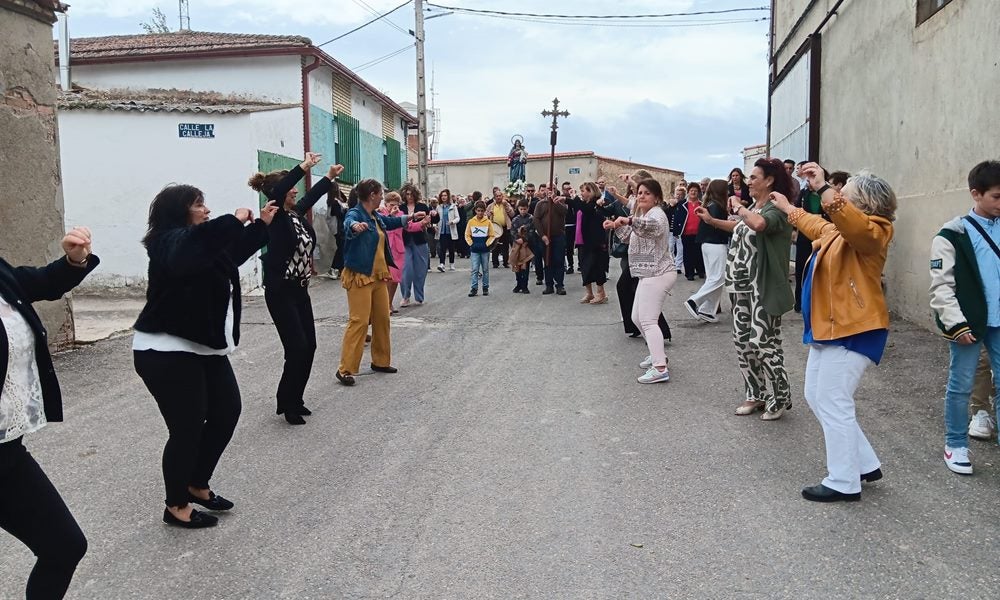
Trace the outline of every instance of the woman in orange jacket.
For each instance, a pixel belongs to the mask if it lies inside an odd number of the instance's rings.
[[[788,215],[788,221],[813,242],[811,255],[805,267],[802,309],[804,324],[803,342],[810,346],[805,378],[805,398],[823,428],[826,448],[828,475],[820,484],[804,488],[801,495],[807,500],[825,502],[860,500],[861,484],[882,478],[879,459],[856,421],[854,393],[867,366],[881,361],[888,335],[889,316],[881,284],[881,277],[893,231],[892,223],[897,205],[896,196],[887,182],[869,173],[856,174],[839,192],[824,181],[824,170],[813,162],[801,167],[811,189],[821,196],[823,211],[830,217],[830,221],[795,207],[782,194],[771,194],[771,202]]]

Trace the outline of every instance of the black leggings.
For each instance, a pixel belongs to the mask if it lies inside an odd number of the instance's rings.
[[[705,278],[706,274],[703,256],[701,250],[701,244],[696,241],[697,235],[682,235],[681,240],[684,252],[683,258],[684,268],[686,278],[690,278],[698,276]]]
[[[627,257],[621,259],[622,273],[617,282],[616,286],[625,332],[631,335],[637,335],[641,333],[632,320],[632,311],[639,278],[631,276]],[[671,332],[667,321],[661,311],[658,320],[658,324],[665,340],[672,340]]]
[[[0,444],[0,479],[3,483],[3,491],[0,495],[0,526],[27,546],[38,558],[28,578],[25,593],[26,600],[63,598],[70,584],[77,565],[87,551],[86,538],[59,494],[40,467],[19,439]]]
[[[166,490],[166,506],[185,507],[188,502],[188,485],[202,490],[210,488],[209,482],[221,456],[232,437],[241,412],[241,401],[238,385],[227,356],[204,356],[186,352],[164,352],[148,350],[133,352],[135,369],[156,401],[170,433],[163,452],[162,467]]]
[[[276,395],[278,414],[304,405],[303,395],[310,376],[317,344],[313,311],[308,289],[293,281],[281,281],[266,286],[265,291],[266,304],[280,338],[284,352],[284,364]]]
[[[439,265],[444,265],[445,261],[445,253],[448,252],[449,264],[453,265],[455,261],[455,257],[456,245],[450,234],[442,233],[439,239],[438,255],[439,257]]]

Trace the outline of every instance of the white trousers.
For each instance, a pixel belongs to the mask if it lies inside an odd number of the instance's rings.
[[[805,377],[805,397],[823,430],[826,449],[828,475],[821,483],[827,487],[843,493],[857,493],[861,491],[860,475],[873,471],[881,466],[873,449],[857,422],[853,395],[865,370],[871,361],[863,355],[835,345],[812,344],[809,351]]]
[[[668,246],[672,252],[674,257],[674,267],[675,271],[679,271],[683,269],[683,259],[684,251],[682,242],[680,236],[676,236],[672,233],[668,233]]]
[[[631,315],[633,323],[640,329],[647,344],[652,361],[653,366],[663,367],[667,364],[665,355],[663,334],[658,324],[663,305],[670,290],[676,281],[677,276],[675,271],[671,270],[661,276],[639,278]]]
[[[701,248],[705,266],[706,278],[700,289],[689,298],[697,305],[697,312],[714,316],[719,308],[725,284],[725,271],[728,249],[727,244],[720,244],[702,243]]]

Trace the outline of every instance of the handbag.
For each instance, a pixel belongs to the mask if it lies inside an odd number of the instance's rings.
[[[612,235],[612,241],[610,253],[611,256],[619,259],[627,257],[628,253],[629,244],[620,240],[613,232]]]

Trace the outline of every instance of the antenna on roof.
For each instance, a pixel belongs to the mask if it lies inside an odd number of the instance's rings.
[[[190,31],[191,29],[190,21],[189,0],[179,0],[179,31]]]

